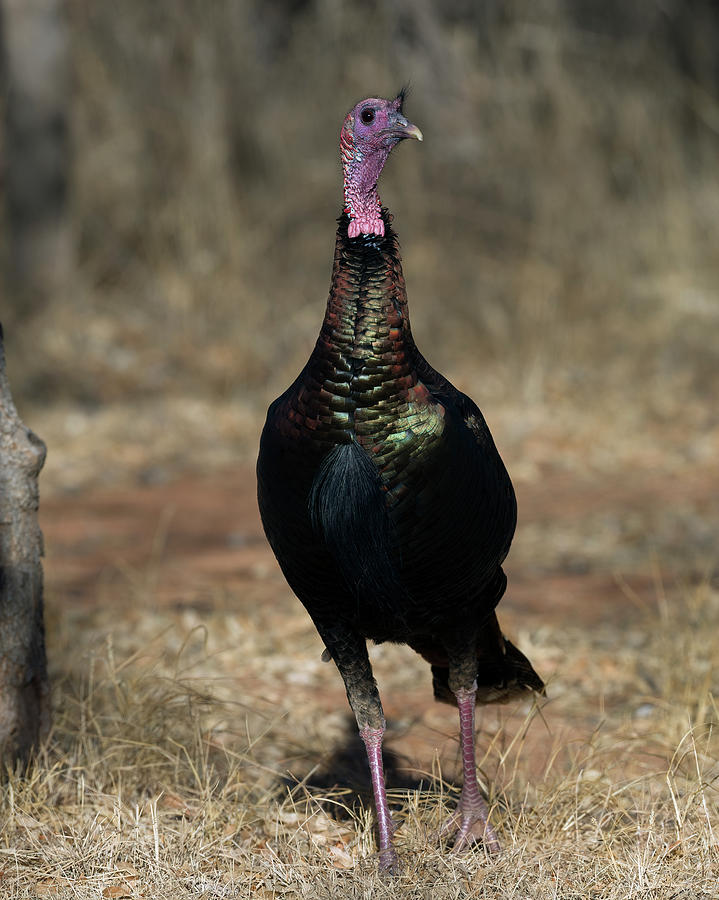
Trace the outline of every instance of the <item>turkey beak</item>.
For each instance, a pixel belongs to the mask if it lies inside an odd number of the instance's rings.
[[[411,123],[401,114],[397,113],[392,118],[392,127],[388,130],[399,139],[413,138],[419,141],[423,141],[423,136],[421,130],[415,125]]]
[[[419,141],[423,141],[423,136],[421,130],[417,126],[413,124],[408,122],[405,128],[404,136],[408,138],[413,138]]]

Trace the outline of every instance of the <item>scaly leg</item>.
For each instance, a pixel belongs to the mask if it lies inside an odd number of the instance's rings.
[[[360,735],[365,745],[369,764],[379,833],[379,865],[382,870],[396,871],[398,867],[398,857],[392,845],[392,840],[394,829],[387,799],[382,758],[382,742],[385,729],[385,723],[381,702],[369,659],[365,640],[350,629],[335,624],[333,628],[324,628],[317,624],[318,630],[344,681],[349,702],[357,721]]]
[[[381,728],[371,728],[367,726],[360,729],[360,735],[365,744],[370,768],[372,785],[380,839],[380,868],[392,871],[396,870],[398,866],[398,857],[392,845],[392,839],[394,830],[386,794],[382,755],[382,743],[385,727],[383,722]]]
[[[480,793],[476,772],[475,743],[475,701],[477,686],[475,681],[471,688],[459,688],[454,691],[458,703],[460,722],[460,740],[463,775],[463,786],[459,802],[455,811],[441,828],[440,837],[456,833],[453,850],[460,851],[473,840],[481,839],[490,853],[498,853],[501,848],[496,834],[489,821],[488,808]]]

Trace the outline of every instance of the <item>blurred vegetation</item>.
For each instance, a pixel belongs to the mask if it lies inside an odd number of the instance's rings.
[[[3,311],[18,397],[25,405],[71,404],[90,413],[116,403],[197,399],[242,405],[253,430],[269,400],[293,379],[312,347],[323,312],[341,196],[337,136],[344,112],[363,95],[389,95],[409,79],[413,89],[405,109],[426,135],[424,145],[402,146],[388,166],[379,189],[401,236],[415,335],[428,359],[483,401],[596,407],[605,421],[622,402],[643,422],[689,420],[694,428],[716,428],[719,379],[716,336],[719,320],[719,9],[711,0],[536,2],[398,0],[357,4],[319,0],[125,0],[121,5],[93,0],[68,0],[71,70],[69,212],[75,262],[65,286],[27,313],[11,295]]]

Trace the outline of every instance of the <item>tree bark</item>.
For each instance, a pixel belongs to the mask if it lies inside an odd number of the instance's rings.
[[[45,461],[46,445],[20,420],[12,398],[6,372],[2,330],[0,325],[0,764],[4,768],[25,761],[47,731],[49,724],[49,693],[46,664],[43,612],[42,534],[38,524],[38,475]]]

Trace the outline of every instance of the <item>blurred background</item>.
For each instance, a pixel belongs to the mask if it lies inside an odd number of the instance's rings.
[[[415,336],[429,360],[479,401],[516,478],[534,478],[542,466],[608,471],[652,468],[662,472],[710,461],[719,450],[719,6],[712,0],[612,0],[327,2],[323,0],[123,0],[3,0],[2,317],[12,386],[23,418],[50,444],[44,491],[76,490],[90,485],[164,481],[189,470],[207,472],[253,459],[266,405],[295,377],[312,347],[323,315],[341,195],[337,140],[344,112],[366,95],[390,96],[406,81],[413,87],[405,109],[426,135],[423,145],[402,146],[388,164],[379,188],[400,234]]]

